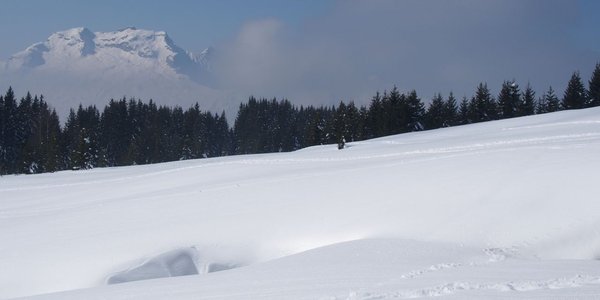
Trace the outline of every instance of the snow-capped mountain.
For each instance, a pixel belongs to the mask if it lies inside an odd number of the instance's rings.
[[[130,27],[111,32],[93,32],[86,28],[81,27],[54,33],[45,41],[34,44],[9,58],[3,65],[5,80],[1,84],[12,85],[20,94],[29,91],[35,94],[41,94],[63,114],[80,103],[102,105],[112,98],[133,97],[145,100],[153,99],[162,104],[188,106],[198,101],[205,110],[225,110],[227,105],[216,105],[216,101],[224,99],[221,94],[210,87],[211,77],[209,60],[212,52],[210,48],[196,54],[185,50],[174,43],[164,31],[143,30]]]
[[[185,76],[197,82],[202,79],[202,73],[207,62],[208,49],[197,55],[192,54],[176,45],[164,31],[157,31],[143,30],[130,27],[113,32],[93,32],[86,28],[80,27],[52,34],[47,41],[34,44],[26,49],[12,56],[6,64],[7,69],[12,70],[24,71],[35,69],[50,71],[55,70],[82,72],[113,69],[122,72],[138,72],[144,70],[152,70],[159,71],[165,74],[177,76]]]

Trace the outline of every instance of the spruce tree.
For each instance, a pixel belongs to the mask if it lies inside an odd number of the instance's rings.
[[[49,111],[48,108],[49,114],[44,117],[44,124],[45,130],[43,130],[44,134],[44,145],[45,149],[44,170],[46,172],[53,172],[62,169],[60,161],[61,154],[60,153],[60,137],[61,131],[59,118],[55,110]]]
[[[379,92],[376,92],[375,96],[372,97],[369,107],[367,115],[366,127],[367,135],[370,138],[380,137],[385,135],[386,129],[384,117],[385,112],[385,108],[383,107],[382,98]]]
[[[347,109],[346,105],[341,101],[335,112],[333,122],[335,138],[335,142],[343,148],[343,144],[344,145],[349,132],[348,128],[349,126],[347,118]]]
[[[535,112],[535,92],[532,88],[530,84],[528,83],[525,90],[522,95],[522,100],[520,104],[518,116],[524,116],[533,115]]]
[[[553,112],[558,111],[562,109],[560,103],[560,101],[556,95],[552,87],[550,86],[548,90],[544,95],[544,100],[545,104],[546,112]]]
[[[445,103],[444,107],[444,111],[443,116],[444,122],[443,126],[446,127],[453,126],[459,124],[458,121],[458,110],[456,98],[454,96],[452,92],[451,91]]]
[[[388,135],[402,133],[408,131],[410,121],[409,120],[406,96],[400,93],[395,85],[389,93],[384,93],[382,101],[384,109],[384,113],[383,117],[386,122],[384,135]]]
[[[9,87],[3,98],[3,106],[1,119],[0,138],[3,142],[3,148],[0,154],[0,174],[12,174],[17,172],[18,168],[18,159],[20,150],[20,146],[19,142],[21,133],[19,128],[18,105],[12,87]]]
[[[5,148],[4,133],[5,124],[4,103],[4,99],[3,95],[0,95],[0,176],[4,174],[5,170]]]
[[[353,101],[350,101],[346,106],[346,112],[347,130],[346,141],[351,142],[361,139],[362,135],[362,124],[361,115],[359,110]]]
[[[465,124],[469,124],[473,122],[470,117],[470,103],[466,96],[463,96],[463,97],[460,103],[458,114],[458,124],[464,125]]]
[[[519,112],[521,107],[521,102],[519,88],[518,84],[514,81],[504,81],[500,92],[498,96],[498,111],[500,118],[511,118],[520,115]]]
[[[572,75],[564,94],[562,101],[562,109],[578,109],[586,107],[586,91],[585,89],[578,71],[575,71]]]
[[[420,98],[417,95],[416,90],[412,90],[406,97],[407,123],[407,131],[418,131],[426,129],[423,124],[423,118],[425,114],[425,110],[424,105]]]
[[[445,104],[442,95],[438,93],[433,98],[429,106],[425,115],[425,122],[427,129],[434,129],[439,128],[444,126],[445,122],[445,115],[444,117],[445,109]]]
[[[473,99],[472,103],[473,122],[480,122],[493,120],[497,119],[497,107],[496,103],[491,95],[486,83],[480,83],[477,88],[476,93]]]
[[[536,114],[543,114],[548,112],[547,109],[547,105],[546,100],[544,96],[541,97],[540,96],[536,103],[535,108]]]
[[[594,70],[591,78],[589,82],[588,95],[588,102],[587,106],[590,107],[600,106],[600,63],[597,63]]]

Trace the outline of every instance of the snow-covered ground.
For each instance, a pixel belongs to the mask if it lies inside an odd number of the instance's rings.
[[[0,299],[44,294],[35,299],[385,299],[443,296],[452,299],[600,298],[600,116],[600,108],[564,112],[401,135],[348,144],[348,148],[340,151],[333,145],[313,147],[290,153],[238,156],[141,166],[62,172],[29,176],[5,176],[0,178]]]

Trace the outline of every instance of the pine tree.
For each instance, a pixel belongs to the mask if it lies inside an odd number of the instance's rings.
[[[564,94],[562,101],[562,109],[578,109],[586,107],[586,91],[585,89],[578,71],[575,71],[572,75]]]
[[[396,134],[410,131],[410,122],[406,96],[400,93],[396,86],[388,93],[384,93],[382,100],[384,109],[383,116],[386,122],[384,135]]]
[[[434,96],[429,106],[425,115],[425,122],[427,129],[434,129],[439,128],[444,126],[445,122],[445,115],[444,117],[445,109],[445,104],[442,95],[438,93],[438,94]]]
[[[522,100],[520,104],[518,116],[524,116],[533,115],[535,112],[535,93],[529,83],[528,83],[525,90],[522,95]]]
[[[520,96],[519,87],[517,83],[513,81],[504,81],[500,92],[498,96],[498,111],[500,118],[510,118],[518,116],[521,104],[521,100]]]
[[[473,122],[480,122],[493,120],[497,119],[497,107],[496,103],[491,95],[486,83],[479,83],[477,90],[472,102],[473,106]]]
[[[443,116],[444,122],[443,126],[446,127],[453,126],[459,124],[458,119],[458,108],[456,99],[451,91],[445,103],[444,107],[444,111]]]
[[[21,99],[19,106],[19,114],[21,119],[20,123],[22,124],[21,128],[23,136],[22,144],[20,147],[20,168],[19,173],[31,174],[41,172],[43,163],[40,160],[42,155],[40,147],[42,136],[39,130],[40,124],[41,112],[39,100],[36,95],[34,100],[29,92],[28,92],[25,98]]]
[[[385,125],[386,123],[384,118],[385,112],[382,101],[382,98],[379,92],[376,92],[376,94],[371,100],[368,111],[367,116],[366,126],[367,136],[370,138],[380,137],[384,135],[387,130]]]
[[[588,97],[588,102],[587,106],[590,107],[600,106],[600,63],[597,63],[591,78],[589,82]]]
[[[546,112],[553,112],[558,111],[562,109],[560,103],[560,101],[556,95],[552,87],[550,86],[548,90],[544,95],[543,98],[544,98],[545,108]]]
[[[463,97],[460,103],[458,114],[458,124],[464,125],[465,124],[469,124],[473,122],[470,117],[470,103],[466,96],[463,96]]]
[[[3,98],[3,106],[1,119],[0,138],[3,142],[3,147],[0,153],[0,174],[12,174],[17,172],[18,168],[18,162],[20,147],[21,133],[19,129],[18,108],[17,102],[12,87],[9,87]]]
[[[52,172],[57,171],[61,169],[60,158],[60,137],[61,131],[59,118],[55,110],[53,109],[44,118],[44,128],[45,126],[44,134],[45,156],[44,172]]]
[[[361,119],[361,115],[359,110],[353,101],[350,101],[346,106],[346,117],[347,127],[346,140],[349,142],[360,140],[362,136],[362,128],[363,122]]]
[[[4,174],[6,165],[5,158],[5,154],[6,148],[4,138],[5,119],[4,106],[4,99],[3,95],[0,95],[0,176]]]
[[[416,90],[412,90],[406,97],[407,123],[407,131],[416,131],[425,130],[425,125],[424,127],[423,122],[425,111],[424,104],[418,96]]]
[[[543,95],[537,100],[535,108],[536,114],[543,114],[548,112],[547,104],[546,100],[545,95]]]

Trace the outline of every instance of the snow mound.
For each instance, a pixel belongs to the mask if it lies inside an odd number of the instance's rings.
[[[114,284],[135,281],[160,278],[193,275],[198,274],[198,269],[195,262],[197,259],[197,251],[193,248],[185,248],[170,251],[156,256],[145,261],[139,265],[123,271],[113,274],[106,279],[107,284]]]
[[[109,276],[106,280],[106,284],[115,284],[134,281],[162,278],[203,274],[210,273],[232,269],[237,267],[241,264],[226,262],[217,262],[202,260],[199,252],[196,247],[190,247],[186,248],[181,248],[162,253],[146,260],[126,270],[115,273]]]

